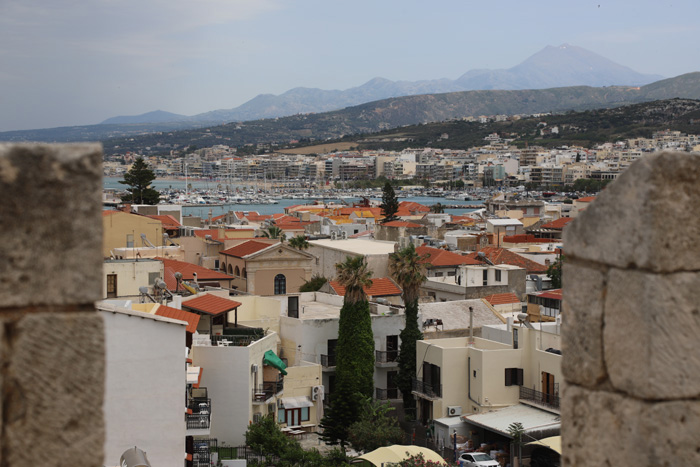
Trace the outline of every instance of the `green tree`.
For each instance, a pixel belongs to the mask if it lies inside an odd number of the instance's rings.
[[[395,215],[399,209],[399,204],[398,199],[394,190],[390,182],[387,181],[384,186],[383,191],[382,198],[382,202],[379,207],[382,209],[382,213],[385,217],[383,222],[387,222],[395,219]]]
[[[154,173],[148,166],[142,157],[138,157],[128,172],[124,173],[124,180],[118,182],[129,186],[126,190],[128,193],[122,196],[122,201],[128,203],[147,204],[152,205],[157,204],[160,200],[160,195],[157,190],[150,188],[151,183],[156,177]]]
[[[406,323],[404,329],[400,331],[401,346],[398,357],[398,366],[397,385],[402,394],[404,406],[404,410],[408,413],[413,412],[415,408],[415,400],[411,394],[412,380],[416,374],[416,342],[423,338],[418,322],[418,302],[421,286],[426,279],[425,266],[426,257],[418,255],[414,246],[411,242],[407,247],[389,255],[389,267],[393,278],[402,289],[402,297],[404,302]]]
[[[562,287],[562,265],[564,258],[561,254],[548,268],[546,274],[550,278],[552,287],[553,288],[557,289]]]
[[[372,398],[374,390],[374,342],[368,300],[363,288],[371,284],[371,274],[363,256],[349,257],[344,262],[336,264],[337,280],[345,289],[344,303],[341,309],[336,350],[336,392],[332,395],[330,407],[321,423],[323,431],[322,439],[328,443],[345,445],[349,438],[348,428],[360,417],[357,410],[363,398]]]
[[[430,207],[430,211],[433,213],[444,213],[444,206],[440,203],[438,202]]]
[[[278,239],[282,242],[284,242],[286,238],[286,233],[285,235],[282,229],[276,226],[270,226],[262,231],[261,236],[267,238],[274,239]]]
[[[399,426],[397,420],[389,415],[389,412],[395,410],[390,405],[388,401],[376,401],[371,398],[362,399],[362,405],[358,421],[352,424],[349,429],[349,440],[354,450],[369,452],[383,446],[387,446],[395,444],[401,444],[404,437],[404,432]]]
[[[306,281],[300,286],[299,291],[302,292],[312,292],[320,290],[323,285],[327,282],[327,278],[323,276],[319,275],[313,275],[310,280]]]
[[[299,250],[304,250],[308,249],[310,245],[308,241],[304,235],[297,235],[289,240],[289,246],[290,246]]]
[[[518,465],[522,465],[522,447],[523,443],[522,441],[522,437],[525,432],[523,425],[519,422],[513,422],[508,426],[507,430],[509,434],[513,439],[512,443],[517,450],[518,454]]]

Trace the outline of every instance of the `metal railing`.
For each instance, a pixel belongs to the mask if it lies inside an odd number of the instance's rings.
[[[520,389],[519,398],[522,400],[528,401],[544,407],[550,408],[558,411],[560,408],[560,399],[558,395],[554,394],[547,394],[536,390],[521,386]]]
[[[376,363],[392,363],[397,362],[399,351],[397,350],[385,351],[375,350]]]
[[[264,381],[262,385],[258,385],[258,388],[253,388],[252,399],[255,402],[265,402],[273,396],[282,392],[284,386],[283,383],[283,378],[278,381]]]
[[[206,429],[210,428],[210,413],[194,413],[192,414],[186,414],[186,429]]]
[[[429,398],[433,399],[442,397],[442,384],[427,383],[417,379],[413,377],[412,382],[412,391],[416,392]]]
[[[325,368],[329,368],[337,366],[336,365],[336,355],[327,355],[321,354],[320,357],[321,361],[321,365]]]
[[[375,398],[378,400],[392,400],[401,398],[398,388],[390,388],[386,389],[382,388],[375,388]]]

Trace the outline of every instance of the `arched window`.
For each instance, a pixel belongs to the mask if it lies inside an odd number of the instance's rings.
[[[286,278],[283,274],[279,274],[275,276],[274,281],[274,293],[275,295],[282,294],[286,294]]]
[[[228,269],[228,274],[231,275],[233,274],[233,272],[231,264],[229,262]]]
[[[238,277],[240,276],[240,270],[238,266],[236,266],[235,269],[235,276]]]

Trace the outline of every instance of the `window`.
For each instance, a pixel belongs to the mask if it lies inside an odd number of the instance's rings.
[[[502,278],[502,271],[498,269],[496,269],[495,272],[495,281],[497,282],[501,282]]]
[[[274,294],[277,295],[286,294],[286,278],[283,274],[279,274],[275,276],[274,281]]]
[[[519,368],[505,368],[505,386],[523,386],[523,369]]]
[[[241,276],[240,275],[240,270],[238,266],[236,266],[234,270],[234,275],[237,277]]]
[[[160,276],[159,272],[149,272],[148,275],[148,283],[149,285],[153,285],[155,282]]]
[[[519,346],[518,341],[518,330],[517,328],[513,328],[513,349],[518,349]]]
[[[448,271],[447,275],[449,276],[447,277],[453,277],[457,274],[456,273],[455,271]]]
[[[483,286],[487,286],[488,284],[488,270],[486,269],[484,269],[482,274],[483,280]]]
[[[132,234],[127,234],[126,239],[126,247],[129,248],[133,248],[134,246],[134,235]]]
[[[443,272],[436,272],[435,275],[435,277],[443,277]]]
[[[117,274],[108,274],[106,280],[107,278],[107,298],[116,298],[117,296]]]
[[[294,318],[298,318],[299,316],[299,297],[297,296],[289,296],[288,299],[288,316]]]

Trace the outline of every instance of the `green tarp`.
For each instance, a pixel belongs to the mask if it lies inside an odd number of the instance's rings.
[[[263,359],[263,364],[271,366],[279,370],[283,375],[287,375],[286,369],[287,365],[271,350],[265,352]]]

